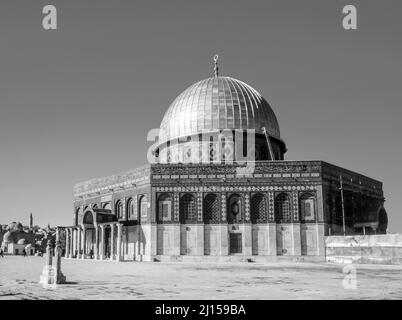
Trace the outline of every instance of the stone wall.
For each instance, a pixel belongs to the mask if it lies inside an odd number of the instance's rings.
[[[384,235],[377,235],[341,236],[329,236],[325,238],[326,250],[326,261],[340,263],[363,263],[386,264],[402,264],[402,234],[386,234]]]

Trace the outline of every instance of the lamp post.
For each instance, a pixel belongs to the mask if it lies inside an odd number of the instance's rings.
[[[341,200],[342,210],[343,228],[343,235],[346,236],[345,216],[344,199],[343,186],[343,182],[341,174],[340,176],[340,182]]]

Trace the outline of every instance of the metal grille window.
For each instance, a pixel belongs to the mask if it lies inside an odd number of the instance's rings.
[[[197,221],[197,206],[195,198],[192,194],[186,194],[181,198],[180,209],[180,222],[183,223],[193,223]]]
[[[290,199],[288,195],[284,193],[281,193],[276,197],[275,202],[275,210],[276,220],[283,221],[291,221],[290,203]]]
[[[251,202],[251,219],[252,223],[263,223],[267,222],[267,208],[265,199],[263,194],[257,194],[252,197]]]
[[[205,197],[204,202],[204,223],[218,223],[220,220],[220,204],[218,196],[214,194],[209,194]]]

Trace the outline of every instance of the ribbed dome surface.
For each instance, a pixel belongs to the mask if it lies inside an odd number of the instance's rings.
[[[274,113],[267,102],[255,89],[241,81],[230,77],[223,77],[219,76],[206,79],[198,82],[188,88],[175,99],[168,109],[162,121],[160,129],[160,143],[181,137],[184,137],[203,132],[208,132],[225,129],[254,129],[261,134],[261,128],[265,127],[269,135],[275,137],[280,138],[280,132],[278,122]]]

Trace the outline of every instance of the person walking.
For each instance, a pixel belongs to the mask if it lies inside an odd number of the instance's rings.
[[[24,258],[25,257],[27,256],[26,251],[24,248],[22,252]]]
[[[4,253],[2,248],[0,248],[0,255],[3,259],[4,257]]]

